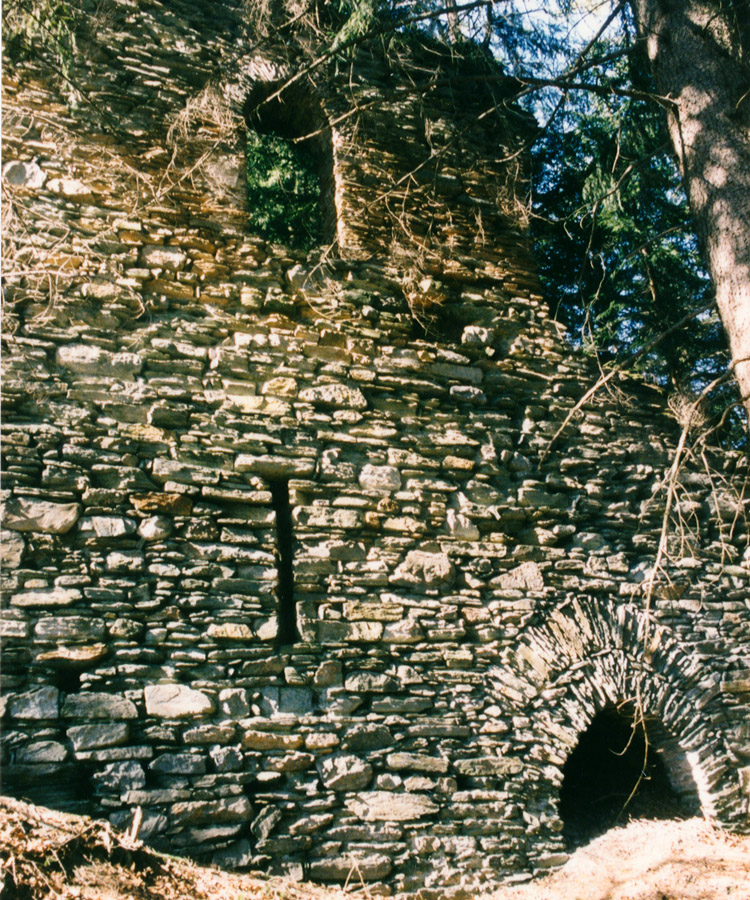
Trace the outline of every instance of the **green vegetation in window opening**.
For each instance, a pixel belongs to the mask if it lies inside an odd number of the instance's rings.
[[[72,4],[55,0],[12,0],[3,4],[2,34],[5,45],[5,55],[11,62],[42,57],[52,64],[64,78],[68,78],[72,64],[78,52],[76,32],[82,23],[82,13]]]
[[[265,238],[298,249],[308,250],[321,242],[320,181],[317,162],[309,152],[290,141],[273,135],[263,135],[250,130],[247,141],[247,173],[248,205],[251,231]]]

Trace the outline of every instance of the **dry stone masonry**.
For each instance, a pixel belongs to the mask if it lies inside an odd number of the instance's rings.
[[[3,789],[38,801],[106,816],[120,827],[140,818],[140,835],[155,845],[232,867],[262,868],[320,882],[357,877],[393,890],[457,896],[508,878],[525,878],[566,858],[565,807],[559,799],[579,739],[599,716],[628,703],[647,715],[649,737],[685,810],[699,810],[729,828],[747,829],[750,796],[750,555],[744,458],[706,451],[670,475],[679,430],[659,390],[634,379],[600,394],[554,436],[595,375],[589,362],[566,344],[543,307],[515,196],[524,175],[509,161],[529,138],[530,124],[517,110],[506,108],[497,82],[483,88],[476,76],[486,62],[454,58],[425,40],[397,35],[385,46],[364,47],[311,73],[294,91],[271,101],[286,72],[282,48],[258,50],[235,1],[108,0],[79,27],[77,51],[63,79],[43,54],[18,59],[4,73],[4,193],[7,224],[3,407]],[[309,254],[264,241],[254,231],[242,171],[245,128],[306,138],[321,166],[326,240]],[[668,551],[653,578],[668,495],[674,488]],[[494,90],[499,115],[477,119]]]

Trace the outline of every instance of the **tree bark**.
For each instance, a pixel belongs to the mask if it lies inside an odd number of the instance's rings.
[[[750,417],[750,0],[630,0],[637,26],[650,60],[657,93],[664,99],[671,136],[705,258],[715,286],[717,306],[729,340],[735,374],[746,411]]]

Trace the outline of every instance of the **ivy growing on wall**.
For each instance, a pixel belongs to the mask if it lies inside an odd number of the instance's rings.
[[[249,131],[247,141],[247,189],[250,230],[270,241],[281,243],[293,248],[307,250],[321,242],[320,178],[318,162],[306,148],[278,136]]]

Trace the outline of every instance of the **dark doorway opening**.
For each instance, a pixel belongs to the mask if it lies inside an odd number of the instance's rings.
[[[580,846],[617,824],[623,824],[632,818],[664,819],[696,815],[697,792],[684,789],[685,771],[670,773],[664,760],[669,759],[669,765],[678,765],[676,744],[657,723],[646,722],[645,727],[634,715],[632,708],[615,706],[599,711],[568,758],[563,769],[563,782],[560,793],[559,813],[564,824],[563,835],[570,849]],[[673,787],[674,783],[680,783],[680,792]]]
[[[294,593],[294,576],[292,508],[290,503],[288,481],[284,480],[270,481],[270,488],[276,521],[277,551],[277,573],[278,626],[276,642],[278,646],[293,644],[299,640],[296,612],[296,603]]]

